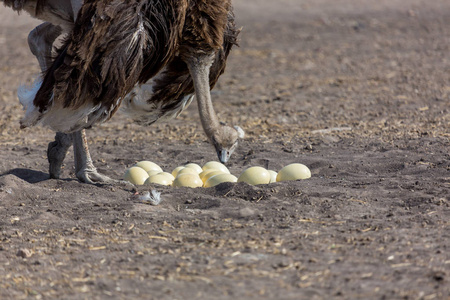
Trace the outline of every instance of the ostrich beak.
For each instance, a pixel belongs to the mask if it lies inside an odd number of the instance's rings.
[[[230,151],[225,150],[227,149],[222,149],[217,152],[219,160],[220,160],[220,162],[224,164],[227,163],[231,155]]]
[[[228,139],[218,139],[221,141],[217,143],[217,139],[213,137],[212,142],[216,150],[219,159],[221,163],[226,164],[229,160],[231,156],[234,152],[238,145],[238,138],[243,138],[245,134],[243,130],[240,127],[236,126],[233,128],[236,130],[237,134],[234,133],[232,128],[224,126],[224,128],[230,129],[231,132],[227,138]]]

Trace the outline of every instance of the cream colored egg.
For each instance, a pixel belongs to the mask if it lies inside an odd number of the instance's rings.
[[[177,167],[173,170],[171,174],[175,177],[177,177],[177,175],[179,171],[185,168],[184,166],[179,166]]]
[[[150,177],[157,174],[161,173],[161,171],[157,170],[150,170],[148,171],[147,172],[147,173],[149,176]]]
[[[308,167],[302,164],[296,163],[285,166],[279,172],[277,176],[277,182],[295,180],[303,179],[307,179],[311,177],[311,173]]]
[[[209,161],[211,162],[207,162],[202,168],[203,172],[204,171],[208,169],[214,169],[222,171],[224,173],[230,174],[230,172],[226,166],[219,162],[215,161]]]
[[[127,170],[124,176],[124,180],[131,182],[132,184],[139,185],[143,185],[146,180],[149,176],[147,172],[143,169],[139,167],[135,166],[133,166]]]
[[[202,180],[203,178],[206,174],[207,174],[211,172],[218,171],[214,169],[207,169],[203,171],[199,174],[199,176]]]
[[[187,174],[182,174],[176,177],[173,183],[173,186],[178,187],[189,187],[194,188],[203,186],[203,183],[199,176],[197,175],[186,173]]]
[[[158,173],[164,175],[171,179],[172,181],[176,178],[170,173],[166,172],[160,172],[162,173]]]
[[[186,164],[185,167],[187,168],[191,168],[195,170],[196,170],[197,174],[199,174],[203,171],[201,167],[197,164],[193,163],[188,163],[190,164]]]
[[[268,183],[272,183],[276,182],[276,180],[278,173],[272,170],[268,170],[268,171],[270,175],[270,182]]]
[[[182,169],[178,172],[176,177],[181,175],[184,174],[190,174],[197,175],[198,177],[198,173],[195,169],[186,167]]]
[[[265,168],[259,167],[251,167],[247,169],[238,177],[238,182],[245,182],[252,185],[264,184],[268,184],[270,181],[270,173]]]
[[[141,161],[135,164],[137,165],[134,166],[140,167],[146,171],[155,170],[159,170],[157,171],[163,172],[162,168],[158,165],[157,164],[150,161]]]
[[[237,177],[231,174],[227,174],[223,173],[224,174],[219,174],[211,177],[205,182],[204,187],[213,187],[221,183],[228,182],[237,182]]]
[[[161,173],[148,177],[144,184],[145,185],[158,184],[166,186],[171,186],[173,182],[173,179],[165,174]],[[172,176],[171,173],[170,176]]]
[[[213,171],[208,173],[201,178],[201,179],[205,184],[209,179],[210,178],[217,175],[224,174],[228,174],[226,173],[225,173],[219,170],[215,170]]]

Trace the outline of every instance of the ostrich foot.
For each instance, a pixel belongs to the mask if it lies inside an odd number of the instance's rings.
[[[100,173],[95,169],[91,170],[91,169],[87,170],[82,170],[78,172],[77,172],[76,176],[79,181],[84,183],[91,184],[106,184],[123,185],[129,188],[135,188],[135,185],[127,181],[114,179]]]
[[[81,182],[91,184],[122,184],[126,185],[130,187],[134,187],[131,183],[120,180],[113,179],[109,177],[98,172],[93,163],[89,151],[86,138],[85,129],[77,132],[72,133],[73,144],[74,148],[75,168],[76,177]]]
[[[50,178],[55,179],[60,179],[62,165],[66,155],[69,149],[72,145],[72,137],[71,135],[58,132],[55,137],[55,141],[49,143],[47,151],[47,156],[49,164],[49,170]]]
[[[107,176],[100,173],[94,168],[93,170],[91,169],[85,169],[81,170],[76,173],[76,176],[81,182],[91,184],[95,184],[99,183],[104,184],[113,184],[122,183],[122,181],[113,179]]]
[[[72,133],[73,143],[74,148],[75,168],[76,177],[83,183],[95,184],[99,183],[110,184],[115,184],[120,182],[119,180],[115,180],[110,178],[105,175],[99,173],[93,164],[89,151],[87,143],[85,129]]]

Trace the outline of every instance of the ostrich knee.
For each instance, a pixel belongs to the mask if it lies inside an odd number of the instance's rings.
[[[45,22],[32,30],[28,36],[28,44],[31,51],[33,55],[35,55],[39,63],[41,70],[44,71],[51,65],[51,53],[54,41],[61,35],[62,31],[61,27],[52,24],[48,22]]]

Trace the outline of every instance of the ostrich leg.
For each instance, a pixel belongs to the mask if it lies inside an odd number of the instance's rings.
[[[46,21],[45,23],[41,24],[31,31],[28,37],[28,43],[31,51],[36,57],[39,63],[42,72],[45,72],[47,68],[51,65],[51,53],[54,41],[61,35],[62,31],[61,27],[52,24]],[[48,144],[47,155],[49,163],[49,173],[51,178],[60,178],[62,164],[67,153],[72,143],[72,136],[70,135],[58,132],[55,137],[55,141]]]
[[[116,183],[121,181],[115,180],[108,177],[97,172],[90,155],[87,143],[85,129],[75,132],[71,134],[67,134],[59,132],[56,134],[54,142],[49,143],[47,154],[48,156],[50,176],[52,178],[60,178],[61,167],[69,148],[73,143],[74,148],[75,172],[77,177],[81,182],[93,184],[96,183]]]
[[[101,182],[106,183],[111,183],[115,181],[106,176],[99,174],[93,164],[88,149],[84,130],[70,134],[59,132],[56,133],[55,140],[48,145],[47,156],[49,163],[49,173],[51,178],[60,178],[62,164],[70,147],[74,144],[75,166],[77,178],[82,182],[91,183]],[[28,43],[31,51],[36,57],[43,72],[51,65],[51,53],[54,41],[63,33],[61,28],[50,23],[46,22],[36,27],[28,36]]]
[[[45,72],[51,64],[51,53],[54,41],[60,36],[62,32],[62,28],[53,24],[46,22],[39,25],[29,33],[28,38],[28,44],[31,51],[36,57],[39,63],[42,72]]]
[[[55,137],[55,141],[48,144],[47,155],[48,160],[49,164],[49,170],[50,178],[59,179],[61,174],[61,168],[66,155],[69,149],[73,142],[72,135],[59,132],[57,132]]]
[[[77,178],[82,182],[91,184],[98,183],[116,183],[120,181],[110,178],[97,172],[96,168],[93,164],[88,148],[85,130],[81,130],[73,133],[72,135],[73,139],[74,152],[75,164],[75,170]]]

